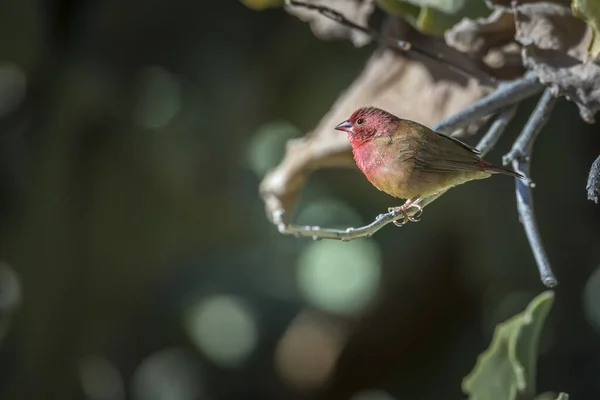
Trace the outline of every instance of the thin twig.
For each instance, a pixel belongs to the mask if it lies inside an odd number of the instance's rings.
[[[439,123],[432,128],[438,132],[448,134],[472,122],[481,118],[495,113],[500,109],[510,105],[515,104],[542,91],[544,87],[539,81],[536,75],[529,71],[525,76],[519,79],[501,84],[498,89],[459,112]]]
[[[369,237],[386,225],[402,217],[401,213],[393,211],[385,214],[380,214],[371,224],[356,228],[350,227],[343,230],[326,228],[322,228],[318,226],[302,226],[283,223],[283,212],[279,215],[274,216],[275,223],[278,227],[280,233],[284,234],[293,235],[297,237],[311,237],[315,240],[324,239],[336,239],[344,241],[348,241],[359,238]]]
[[[530,165],[533,146],[538,135],[543,127],[547,122],[558,99],[553,96],[550,89],[546,89],[543,94],[530,118],[508,154],[503,157],[503,163],[506,165],[512,162],[513,169],[526,177],[530,177]],[[552,271],[548,257],[543,245],[535,217],[533,204],[532,185],[515,178],[517,207],[520,220],[524,227],[525,232],[536,261],[542,282],[549,288],[555,287],[558,282]]]
[[[285,0],[286,4],[307,9],[316,11],[325,17],[351,29],[359,31],[367,35],[374,41],[383,44],[388,47],[406,52],[412,52],[417,53],[427,58],[443,64],[453,71],[467,78],[473,78],[479,80],[484,79],[486,83],[495,86],[499,82],[493,77],[480,71],[471,71],[448,60],[442,54],[438,53],[434,54],[414,46],[409,42],[383,35],[371,28],[359,25],[351,21],[341,13],[329,7],[295,0]]]
[[[598,204],[599,199],[600,189],[600,156],[594,161],[591,167],[587,182],[586,189],[588,193],[588,199]]]
[[[538,135],[545,124],[550,117],[550,113],[555,105],[557,98],[553,96],[550,89],[546,89],[537,104],[527,123],[519,136],[515,141],[510,151],[503,158],[503,164],[507,165],[515,160],[529,162],[533,146]]]
[[[316,240],[319,239],[335,239],[347,241],[363,237],[369,237],[386,225],[401,218],[402,214],[394,211],[379,215],[373,222],[365,226],[354,228],[349,228],[341,230],[337,229],[322,228],[318,226],[302,226],[284,223],[284,218],[283,211],[279,214],[274,216],[274,222],[277,226],[280,233],[302,237],[311,237]],[[491,150],[493,146],[515,114],[515,106],[504,111],[499,115],[476,147],[484,155]],[[424,207],[431,203],[441,196],[445,191],[425,198],[419,201],[418,205]],[[417,212],[416,208],[408,208],[407,213],[411,216]]]
[[[482,152],[482,156],[495,146],[507,126],[514,117],[518,108],[517,104],[508,108],[499,115],[494,121],[491,125],[488,131],[481,139],[477,147],[477,149]]]

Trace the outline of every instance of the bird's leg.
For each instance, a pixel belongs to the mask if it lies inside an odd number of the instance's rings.
[[[401,222],[397,221],[393,221],[394,225],[401,227],[410,221],[411,222],[419,222],[423,211],[423,207],[416,203],[421,197],[417,196],[407,200],[402,206],[396,207],[392,207],[388,208],[388,212],[393,212],[391,211],[400,212],[403,214],[404,218]],[[407,211],[411,206],[417,208],[417,212],[412,216],[408,216]]]

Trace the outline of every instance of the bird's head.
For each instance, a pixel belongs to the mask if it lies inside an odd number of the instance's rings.
[[[399,118],[381,109],[373,107],[362,107],[355,111],[348,120],[342,122],[335,127],[336,130],[343,131],[347,133],[350,141],[353,146],[357,144],[366,142],[376,137],[394,133],[397,129],[400,122]]]

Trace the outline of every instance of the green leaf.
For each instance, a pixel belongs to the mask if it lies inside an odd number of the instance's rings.
[[[536,397],[535,400],[569,400],[569,395],[565,393],[559,393],[558,396],[553,392],[544,392]]]
[[[571,7],[572,11],[575,16],[584,20],[592,28],[592,37],[588,47],[588,54],[592,59],[596,59],[600,53],[600,1],[596,0],[572,0]]]
[[[402,16],[410,20],[411,23],[417,19],[422,8],[402,1],[396,0],[377,0],[377,4],[381,9],[390,14]]]
[[[482,0],[377,0],[377,5],[386,12],[403,17],[417,29],[425,34],[441,36],[463,18],[475,18],[487,16],[490,12]]]
[[[401,0],[401,1],[420,7],[426,7],[434,9],[442,12],[448,14],[455,14],[466,8],[469,3],[474,3],[470,0]],[[474,0],[477,2],[482,2],[478,0]]]
[[[459,19],[453,17],[452,15],[444,13],[429,7],[423,7],[416,22],[416,26],[421,32],[432,35],[443,36],[446,30],[450,29],[452,27],[457,23]]]
[[[554,294],[551,290],[542,293],[532,300],[524,311],[501,323],[496,326],[491,344],[478,358],[476,365],[469,375],[464,378],[462,384],[463,391],[468,394],[470,400],[513,400],[530,399],[534,397],[538,343],[544,321],[553,304]]]

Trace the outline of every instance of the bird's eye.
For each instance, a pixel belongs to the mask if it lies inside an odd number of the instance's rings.
[[[360,126],[364,124],[365,120],[363,118],[359,118],[356,122],[358,126]]]

